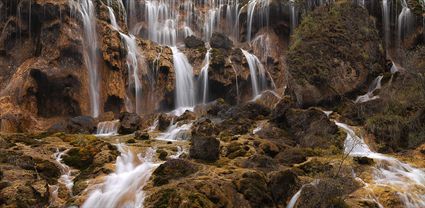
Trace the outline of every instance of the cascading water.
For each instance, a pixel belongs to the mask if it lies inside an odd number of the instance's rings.
[[[258,11],[258,16],[257,20],[260,27],[268,25],[269,19],[268,21],[269,15],[269,0],[250,0],[247,5],[247,35],[246,40],[247,42],[251,42],[252,34],[253,21],[256,10]]]
[[[368,92],[364,95],[358,96],[354,102],[357,103],[362,103],[377,99],[379,98],[379,96],[375,96],[374,93],[377,90],[381,88],[381,81],[383,77],[382,75],[381,75],[374,79],[374,80],[370,86]]]
[[[193,76],[193,71],[192,67],[184,54],[176,47],[171,47],[173,54],[173,58],[175,69],[176,82],[175,86],[176,98],[176,108],[189,108],[195,105],[194,89]]]
[[[401,0],[402,10],[398,17],[398,23],[397,28],[398,26],[398,32],[399,44],[400,46],[402,42],[405,37],[412,32],[414,28],[415,18],[413,14],[407,4],[406,0]]]
[[[133,35],[128,36],[122,33],[120,33],[121,36],[126,44],[127,48],[127,58],[126,60],[128,69],[129,79],[128,77],[130,83],[131,81],[134,85],[134,92],[135,101],[134,112],[138,113],[139,115],[142,111],[142,84],[141,80],[140,69],[139,68],[144,65],[144,61],[143,56],[139,51],[136,40],[136,39]],[[130,92],[133,92],[132,88],[127,90]],[[131,84],[129,87],[130,88]]]
[[[391,31],[390,26],[390,8],[389,1],[387,0],[383,0],[382,3],[382,21],[384,37],[384,42],[387,49],[390,45],[390,35]]]
[[[162,133],[160,133],[158,137],[155,139],[159,140],[170,141],[187,140],[190,139],[190,133],[192,125],[192,123],[186,124],[184,124],[180,126],[176,123],[175,124],[171,124],[168,128],[166,132]]]
[[[54,155],[55,160],[59,166],[62,174],[59,179],[58,182],[64,184],[65,186],[68,190],[69,195],[73,196],[72,195],[72,189],[74,185],[73,178],[74,180],[74,176],[72,176],[72,173],[71,168],[62,162],[62,157],[68,150],[61,152],[58,149],[57,151]]]
[[[370,149],[361,137],[357,136],[352,128],[345,124],[336,122],[336,125],[346,132],[347,136],[344,145],[345,153],[351,156],[373,158],[376,164],[373,169],[373,183],[372,185],[386,187],[390,187],[395,190],[406,207],[418,208],[425,207],[425,171],[420,169],[415,168],[408,164],[401,162],[395,158],[391,157],[371,151]]]
[[[197,89],[202,89],[202,103],[205,104],[208,102],[208,71],[210,63],[210,55],[211,49],[209,49],[206,54],[204,61],[204,65],[201,70],[199,79],[201,86],[200,88]]]
[[[98,117],[100,112],[100,107],[99,103],[100,97],[100,85],[99,80],[100,76],[98,72],[98,55],[97,50],[98,46],[97,44],[96,21],[96,14],[94,5],[91,0],[80,0],[79,3],[78,10],[82,17],[83,22],[84,34],[84,61],[89,73],[89,89],[91,109],[91,113],[93,117]]]
[[[106,7],[108,8],[109,15],[111,23],[111,24],[115,29],[119,29],[118,22],[117,24],[116,18],[114,12],[114,11],[110,6]]]
[[[143,207],[143,203],[145,198],[145,192],[142,190],[150,178],[152,173],[161,164],[153,162],[156,151],[152,148],[148,148],[144,156],[134,154],[128,147],[123,144],[118,144],[117,147],[121,154],[116,161],[116,168],[115,172],[107,176],[103,184],[100,184],[95,190],[91,191],[88,198],[82,206],[84,208],[124,207]]]
[[[254,55],[245,50],[241,49],[242,52],[247,60],[250,71],[250,72],[252,87],[253,98],[257,97],[259,95],[261,91],[265,89],[267,84],[266,83],[265,69],[264,67],[258,58]]]
[[[118,130],[120,125],[120,121],[118,120],[113,120],[115,121],[111,121],[99,122],[99,123],[97,127],[97,131],[96,135],[99,136],[111,136],[118,135]]]

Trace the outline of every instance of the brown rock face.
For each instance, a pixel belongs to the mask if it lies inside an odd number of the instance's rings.
[[[308,106],[325,102],[329,102],[364,87],[368,87],[368,81],[371,81],[379,73],[384,71],[385,67],[385,58],[383,49],[380,43],[378,33],[373,22],[369,17],[366,10],[350,3],[342,3],[317,9],[310,15],[305,17],[293,36],[287,59],[289,70],[290,83],[289,88],[294,97],[299,105]]]

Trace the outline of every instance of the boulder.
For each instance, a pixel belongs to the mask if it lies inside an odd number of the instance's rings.
[[[243,194],[246,200],[250,202],[251,207],[273,207],[273,199],[268,189],[267,182],[265,178],[262,174],[255,172],[244,172],[241,178],[235,181],[236,186],[239,192]]]
[[[129,134],[133,133],[138,130],[139,130],[141,123],[141,119],[137,114],[133,113],[124,112],[122,113],[121,113],[119,119],[121,124],[118,132],[120,133],[118,134]]]
[[[184,42],[186,47],[189,48],[198,48],[205,47],[205,44],[203,40],[202,42],[202,39],[196,37],[192,35],[193,36],[187,36],[189,37],[185,38]]]
[[[233,47],[233,42],[225,35],[221,33],[213,33],[211,38],[210,40],[210,44],[212,48],[230,49]]]
[[[177,179],[188,176],[196,172],[197,171],[197,167],[192,163],[186,160],[178,159],[171,159],[164,163],[159,166],[153,173],[153,181],[155,186],[160,186],[168,183],[169,181],[170,180]]]
[[[135,132],[135,139],[138,140],[149,140],[150,138],[150,137],[149,133],[145,131],[139,131],[141,130]]]
[[[207,162],[214,162],[219,159],[220,147],[220,142],[215,137],[207,136],[192,136],[191,146],[189,152],[189,156],[194,159],[198,159],[203,160]]]
[[[92,117],[88,116],[79,116],[69,119],[67,119],[59,123],[55,124],[47,130],[49,131],[47,132],[53,132],[51,133],[58,132],[62,132],[70,134],[90,134],[95,132],[96,128],[96,123],[94,119]]]
[[[301,187],[301,185],[300,181],[297,176],[294,172],[288,169],[288,170],[273,172],[269,174],[269,188],[273,197],[274,201],[279,204],[282,204],[289,200]]]
[[[366,9],[350,2],[342,2],[338,4],[332,4],[328,6],[320,7],[305,17],[293,35],[287,58],[288,72],[289,81],[288,88],[289,93],[293,96],[297,103],[302,106],[309,106],[321,103],[335,103],[341,96],[345,96],[362,89],[366,89],[371,81],[380,73],[384,72],[385,68],[385,53],[383,49],[379,35],[374,22],[370,17]]]
[[[161,131],[166,131],[171,124],[172,120],[172,117],[164,113],[161,113],[158,117],[158,130]]]

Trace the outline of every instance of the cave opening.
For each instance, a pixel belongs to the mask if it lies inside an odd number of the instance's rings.
[[[104,105],[104,112],[112,112],[116,115],[120,113],[124,103],[122,98],[113,95],[108,97],[106,103]]]
[[[36,90],[34,93],[37,103],[38,116],[48,118],[58,116],[70,116],[74,117],[82,114],[79,103],[74,99],[74,95],[80,87],[80,83],[74,76],[70,75],[65,76],[61,77],[50,77],[43,72],[37,69],[32,69],[30,72],[31,77],[35,80],[36,84]]]

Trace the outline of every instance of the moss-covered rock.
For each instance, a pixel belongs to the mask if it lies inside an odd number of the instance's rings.
[[[366,86],[368,82],[385,69],[385,59],[383,47],[381,46],[379,36],[373,21],[368,15],[367,10],[350,2],[343,1],[328,6],[324,6],[317,9],[310,14],[304,17],[300,25],[296,30],[291,39],[291,43],[287,59],[290,79],[289,89],[298,104],[306,106],[333,101],[338,98]]]
[[[172,159],[165,162],[166,163],[160,165],[153,173],[153,181],[155,186],[160,186],[168,183],[170,181],[169,180],[182,178],[194,173],[197,171],[197,167],[192,163],[186,160],[178,159]]]

